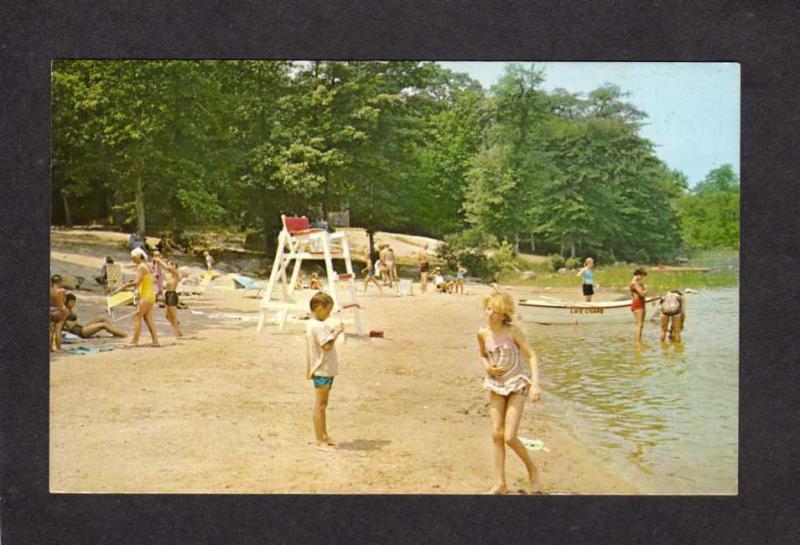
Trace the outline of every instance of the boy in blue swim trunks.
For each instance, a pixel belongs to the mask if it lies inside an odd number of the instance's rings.
[[[342,326],[333,327],[325,321],[329,316],[333,308],[333,299],[327,294],[319,291],[310,300],[311,317],[308,322],[306,331],[307,349],[307,378],[313,380],[315,391],[315,399],[313,413],[313,421],[317,447],[323,448],[334,445],[327,432],[326,425],[326,411],[329,393],[338,370],[336,350],[334,344],[336,339],[343,331]]]

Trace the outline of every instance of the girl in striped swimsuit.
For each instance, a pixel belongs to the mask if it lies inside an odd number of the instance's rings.
[[[512,321],[515,303],[509,294],[495,291],[486,297],[483,304],[487,319],[487,326],[478,331],[477,336],[481,359],[487,374],[484,380],[484,387],[490,391],[490,412],[492,420],[492,433],[496,484],[491,488],[491,493],[504,494],[508,492],[505,477],[505,446],[510,447],[524,463],[528,472],[529,483],[533,484],[536,479],[536,468],[526,448],[518,438],[518,430],[527,395],[533,403],[540,399],[540,391],[538,381],[538,361],[524,334]]]

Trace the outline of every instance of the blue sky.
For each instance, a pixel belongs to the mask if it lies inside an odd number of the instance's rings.
[[[536,66],[544,69],[544,89],[551,90],[560,87],[572,92],[585,93],[607,83],[617,84],[624,92],[631,93],[627,99],[649,115],[641,134],[654,143],[656,152],[670,167],[685,172],[692,186],[703,179],[710,170],[726,163],[732,164],[736,172],[740,173],[740,66],[734,63],[536,62]],[[504,71],[505,62],[440,62],[445,68],[469,74],[487,89],[497,81]]]

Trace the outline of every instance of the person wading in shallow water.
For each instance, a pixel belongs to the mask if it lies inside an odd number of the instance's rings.
[[[634,271],[632,280],[629,287],[632,297],[631,311],[633,312],[635,319],[635,338],[637,342],[641,342],[641,338],[644,324],[646,311],[645,306],[647,290],[642,280],[647,273],[643,268],[639,268]]]

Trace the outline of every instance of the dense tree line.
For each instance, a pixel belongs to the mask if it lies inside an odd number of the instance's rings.
[[[677,252],[681,244],[680,220],[696,225],[695,195],[688,192],[685,177],[668,169],[638,131],[646,115],[629,103],[620,89],[608,85],[584,96],[563,92],[545,93],[541,74],[533,67],[511,64],[497,85],[487,91],[474,80],[429,62],[253,61],[55,61],[52,76],[52,182],[55,221],[69,223],[100,219],[125,228],[156,232],[206,224],[233,226],[274,238],[282,211],[316,216],[347,208],[353,224],[375,230],[397,230],[440,237],[470,230],[540,251],[644,260],[663,259]],[[683,230],[687,242],[701,246],[708,237],[693,227]]]

